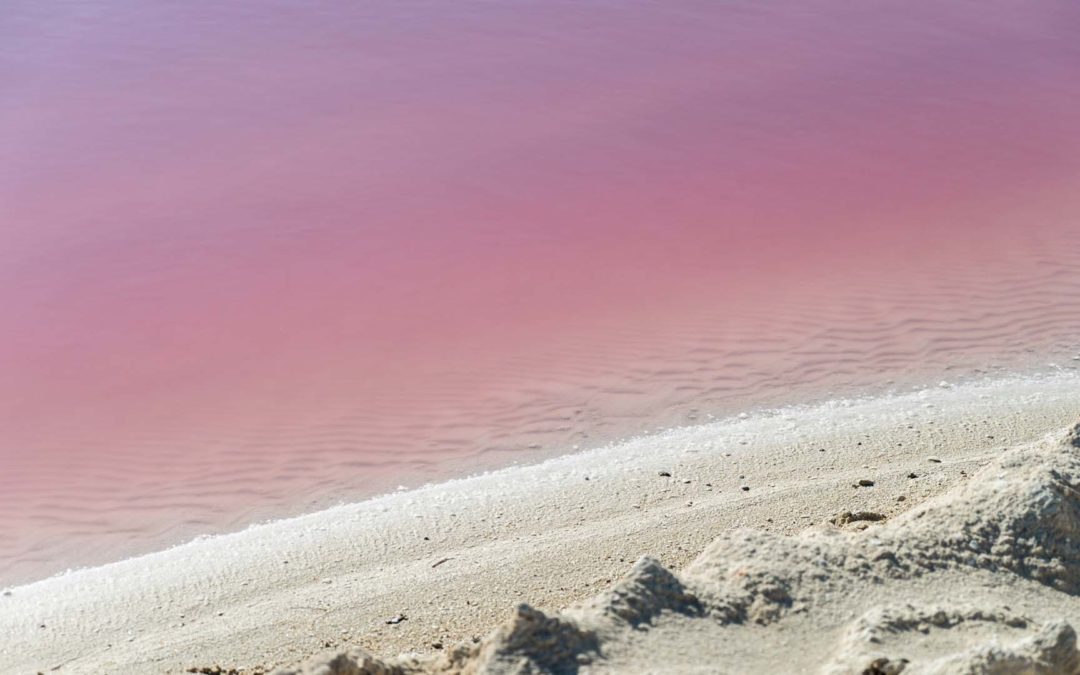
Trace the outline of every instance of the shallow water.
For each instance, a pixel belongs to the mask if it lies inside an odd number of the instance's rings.
[[[1068,2],[570,2],[267,2],[256,5],[106,1],[60,4],[15,0],[0,15],[0,582],[22,581],[341,500],[594,445],[663,425],[684,424],[755,406],[1006,369],[1075,364],[1080,332],[1080,45],[1080,5]]]

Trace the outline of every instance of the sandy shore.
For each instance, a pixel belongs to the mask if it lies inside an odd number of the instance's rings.
[[[608,672],[860,672],[876,659],[883,673],[912,657],[907,672],[959,672],[979,659],[1043,660],[1065,673],[1076,650],[1062,619],[1078,626],[1080,577],[1071,537],[1080,537],[1075,499],[1080,451],[1062,439],[1063,430],[1080,417],[1080,375],[1066,373],[933,388],[902,395],[769,412],[671,431],[612,447],[344,506],[6,590],[0,600],[1,672],[158,673],[217,667],[257,673],[356,646],[387,657],[409,651],[415,657],[381,664],[390,669]]]

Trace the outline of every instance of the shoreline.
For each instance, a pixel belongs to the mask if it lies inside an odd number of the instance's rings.
[[[480,636],[501,622],[520,601],[542,608],[559,608],[596,594],[618,578],[642,555],[655,555],[667,568],[682,569],[719,535],[739,526],[792,535],[846,511],[871,510],[893,517],[947,491],[1008,447],[1032,441],[1072,423],[1080,412],[1080,373],[1065,372],[1028,377],[1007,377],[888,396],[791,407],[686,427],[529,465],[503,469],[197,540],[170,549],[11,588],[0,600],[0,631],[11,637],[0,650],[2,672],[48,671],[69,672],[177,672],[213,664],[253,673],[301,661],[323,650],[355,644],[385,656],[407,651],[429,652]]]
[[[709,412],[676,406],[646,418],[634,417],[636,424],[617,433],[612,429],[573,432],[574,439],[562,443],[526,445],[523,439],[515,450],[488,454],[439,457],[422,470],[401,465],[391,479],[390,464],[382,465],[370,474],[342,480],[352,486],[344,492],[336,482],[316,481],[300,492],[292,483],[275,492],[269,479],[241,478],[242,473],[231,468],[238,497],[219,497],[218,502],[244,505],[205,512],[214,500],[184,502],[185,489],[169,488],[170,498],[159,502],[178,501],[187,507],[165,518],[158,507],[129,510],[123,500],[93,508],[82,515],[88,520],[105,519],[93,526],[98,536],[86,528],[77,531],[77,539],[65,543],[64,527],[40,537],[46,546],[8,556],[8,568],[0,574],[0,590],[162,551],[205,538],[238,533],[250,528],[314,514],[339,506],[360,503],[408,491],[413,491],[507,469],[524,468],[570,455],[623,446],[633,440],[670,430],[721,422],[745,415],[753,417],[824,405],[837,400],[856,401],[902,396],[936,386],[943,373],[935,371],[881,374],[875,379],[843,384],[799,383],[780,391],[730,400]],[[950,384],[959,387],[1015,377],[1046,377],[1065,371],[1080,373],[1080,356],[1075,356],[1075,347],[1030,356],[1011,363],[946,369]],[[306,467],[323,467],[323,460],[306,461]],[[81,514],[68,503],[57,510]],[[245,461],[257,466],[257,457]],[[41,525],[47,532],[50,524],[44,521]],[[125,526],[125,517],[134,519]]]
[[[217,523],[206,524],[207,530],[176,538],[170,537],[143,544],[123,546],[125,552],[117,556],[100,557],[101,546],[96,544],[91,547],[95,552],[87,563],[55,568],[44,575],[27,578],[20,574],[0,579],[0,591],[158,553],[207,539],[241,533],[247,530],[315,515],[338,507],[362,504],[408,492],[416,492],[463,480],[478,478],[494,473],[529,468],[568,457],[619,448],[644,438],[653,438],[663,433],[750,418],[768,417],[806,409],[901,397],[941,387],[966,387],[1017,379],[1040,379],[1068,373],[1080,374],[1080,356],[1068,356],[1063,352],[1042,354],[1012,368],[1002,366],[951,373],[948,383],[927,374],[883,380],[874,384],[846,385],[839,388],[794,386],[788,393],[748,399],[740,406],[729,405],[715,412],[694,414],[691,419],[679,414],[665,420],[654,420],[640,431],[619,435],[602,435],[596,444],[574,444],[559,450],[530,448],[508,461],[484,461],[477,457],[445,459],[437,477],[418,480],[419,476],[410,474],[381,482],[386,486],[371,492],[363,491],[347,496],[328,496],[316,485],[306,506],[284,509],[277,513],[261,508],[262,515],[225,525]],[[468,469],[466,460],[479,464],[479,469]],[[1054,360],[1066,360],[1064,368]]]

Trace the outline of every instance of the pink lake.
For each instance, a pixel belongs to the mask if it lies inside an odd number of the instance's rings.
[[[1067,0],[821,2],[680,0],[264,2],[260,3],[7,0],[0,15],[0,583],[15,583],[393,489],[594,446],[657,428],[760,407],[1071,362],[1080,342],[1080,4]]]

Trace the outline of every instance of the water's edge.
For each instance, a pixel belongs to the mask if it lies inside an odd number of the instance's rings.
[[[395,512],[421,519],[425,510],[444,508],[447,500],[479,501],[558,481],[617,462],[624,463],[649,457],[661,462],[679,446],[704,442],[711,450],[745,443],[745,439],[772,433],[783,433],[798,437],[800,424],[821,424],[824,419],[839,427],[859,424],[872,415],[904,417],[921,408],[932,409],[1009,397],[1018,414],[1044,401],[1076,399],[1076,415],[1080,419],[1080,370],[1057,367],[1036,372],[970,379],[959,383],[943,382],[892,393],[848,397],[776,408],[762,408],[700,424],[678,427],[532,463],[516,465],[371,497],[358,502],[344,503],[307,514],[260,522],[231,533],[198,536],[185,543],[102,565],[74,568],[43,579],[8,587],[14,589],[42,588],[55,583],[77,583],[79,579],[142,565],[152,570],[156,561],[228,549],[234,544],[246,541],[273,539],[275,535],[330,529],[340,517],[370,517]]]

